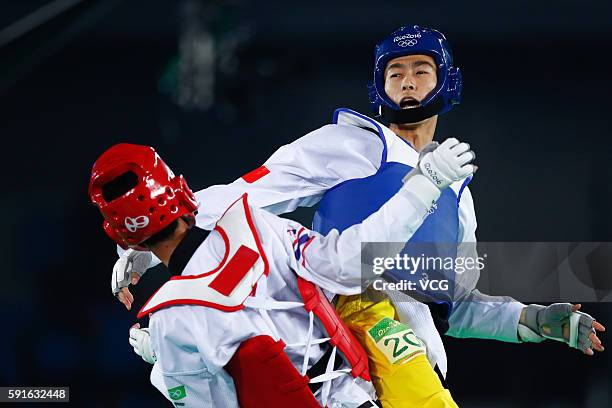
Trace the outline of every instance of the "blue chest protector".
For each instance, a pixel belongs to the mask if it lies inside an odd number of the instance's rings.
[[[363,178],[344,181],[326,192],[320,202],[313,220],[313,229],[325,235],[332,229],[336,229],[341,232],[351,226],[359,223],[376,211],[398,191],[402,185],[402,178],[413,168],[405,164],[394,162],[383,163],[375,175]],[[408,242],[413,243],[433,243],[437,242],[450,243],[458,242],[458,212],[457,197],[452,189],[446,188],[436,203],[436,207]]]
[[[383,154],[383,162],[376,173],[368,177],[344,181],[326,192],[320,202],[313,220],[313,229],[325,235],[332,229],[342,231],[351,226],[359,223],[376,211],[398,191],[402,185],[402,179],[412,168],[408,165],[396,162],[386,162],[386,154]],[[459,227],[458,198],[452,188],[447,188],[442,193],[436,204],[421,226],[409,240],[407,244],[431,243],[431,245],[415,245],[420,249],[418,254],[410,254],[410,244],[403,251],[413,257],[423,255],[427,257],[455,258],[457,254],[458,231]],[[447,327],[445,322],[452,307],[452,296],[454,285],[454,271],[444,270],[432,276],[431,270],[427,270],[428,279],[449,279],[449,291],[435,292],[419,289],[420,300],[427,301],[434,317],[444,320],[443,326]],[[407,280],[406,271],[386,271],[384,276],[387,281]],[[416,272],[412,279],[417,279],[422,275]],[[416,293],[407,293],[414,297]]]

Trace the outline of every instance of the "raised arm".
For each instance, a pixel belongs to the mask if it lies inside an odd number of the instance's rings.
[[[324,126],[298,139],[290,144],[280,147],[262,166],[226,185],[215,185],[194,193],[200,205],[196,219],[196,223],[200,228],[211,229],[230,204],[247,192],[250,204],[276,214],[290,212],[301,206],[311,206],[317,203],[326,190],[347,179],[366,177],[374,173],[380,165],[383,143],[377,135],[355,126],[333,124]],[[131,250],[127,253],[118,247],[119,259],[113,268],[112,291],[129,311],[134,299],[128,288],[129,284],[136,284],[145,271],[161,262],[148,252]]]
[[[453,182],[464,178],[473,172],[472,162],[474,154],[469,150],[469,146],[454,139],[449,139],[436,149],[437,144],[427,145],[421,156],[419,163],[404,179],[404,183],[398,192],[377,211],[360,223],[348,228],[341,233],[334,229],[324,236],[304,228],[298,224],[285,220],[286,225],[278,227],[279,233],[289,234],[291,239],[285,239],[291,262],[290,266],[305,278],[334,293],[347,294],[359,293],[362,289],[361,262],[361,242],[396,242],[405,243],[421,225],[432,205],[438,198],[441,191]]]

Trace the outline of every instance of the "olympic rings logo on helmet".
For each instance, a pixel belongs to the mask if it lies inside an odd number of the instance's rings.
[[[377,115],[384,115],[387,121],[393,119],[397,123],[414,123],[435,115],[444,113],[460,102],[462,86],[461,74],[458,68],[453,66],[451,49],[444,35],[435,29],[421,27],[417,25],[405,25],[396,30],[376,45],[374,52],[374,66],[373,79],[368,85],[369,96],[372,109]],[[385,72],[387,64],[393,59],[407,55],[426,55],[432,57],[436,65],[437,77],[436,87],[422,100],[420,106],[409,110],[403,110],[385,94]],[[394,114],[401,111],[399,115]]]
[[[409,46],[411,47],[417,44],[419,42],[415,39],[410,39],[408,40],[403,40],[398,42],[397,45],[401,47],[405,47]]]

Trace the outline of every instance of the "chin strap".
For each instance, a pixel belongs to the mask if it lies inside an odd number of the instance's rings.
[[[427,106],[408,109],[399,109],[401,110],[392,109],[386,106],[381,106],[381,116],[390,123],[403,124],[420,122],[437,114],[443,109],[444,105],[443,101],[441,97],[437,97]]]

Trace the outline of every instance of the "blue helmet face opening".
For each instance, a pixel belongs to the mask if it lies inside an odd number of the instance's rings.
[[[418,111],[410,115],[405,115],[407,119],[411,117],[418,118],[426,114],[430,116],[446,112],[451,109],[453,105],[460,102],[461,87],[462,83],[459,69],[452,66],[452,54],[447,41],[443,34],[433,29],[423,28],[415,25],[402,27],[395,31],[376,46],[375,50],[374,73],[373,82],[369,85],[370,95],[370,101],[373,109],[379,115],[385,111],[400,111],[400,107],[389,98],[385,91],[385,72],[388,62],[399,57],[411,55],[427,55],[433,58],[437,66],[437,85],[420,103],[420,107],[412,110]]]

